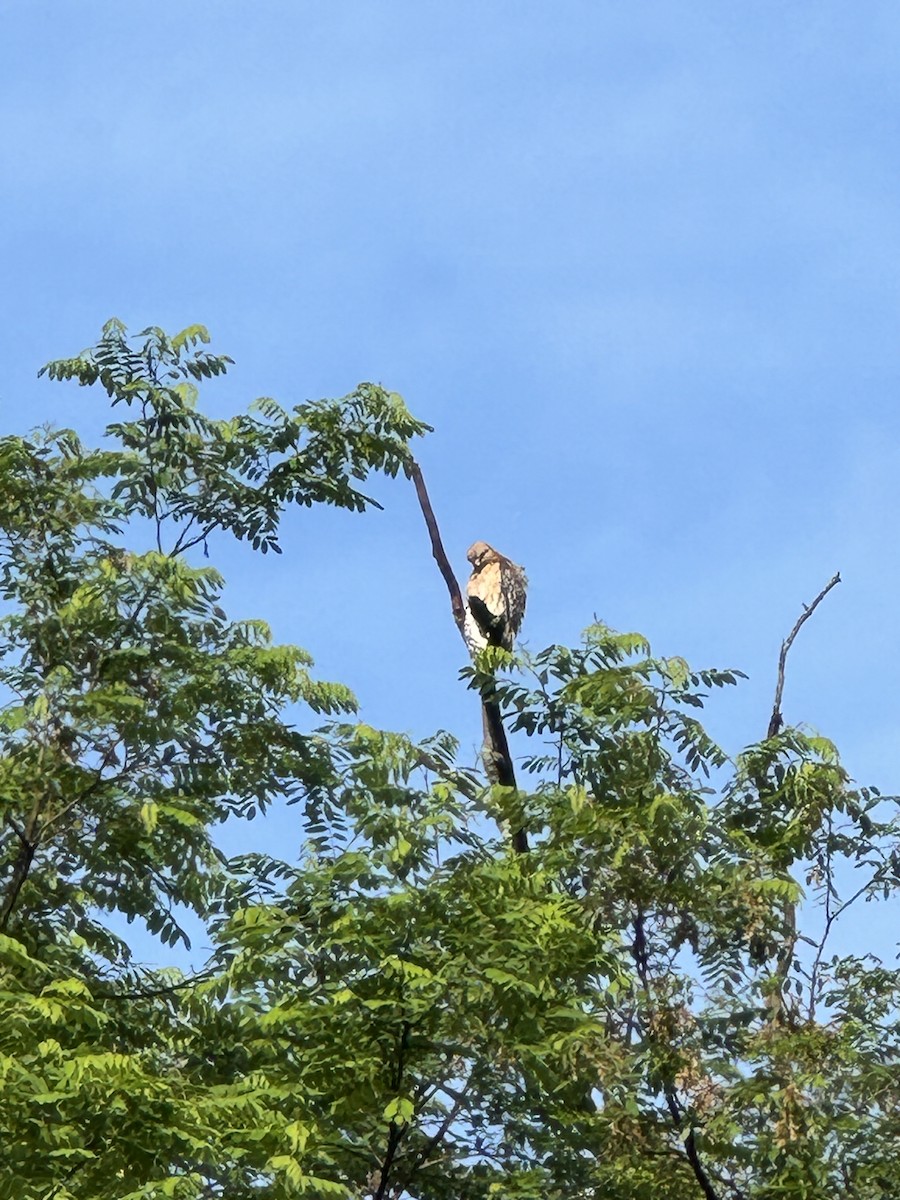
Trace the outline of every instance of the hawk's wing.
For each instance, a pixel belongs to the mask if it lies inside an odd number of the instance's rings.
[[[508,632],[509,649],[511,650],[515,638],[521,626],[525,614],[527,581],[524,570],[510,560],[505,560],[500,565],[501,588]]]

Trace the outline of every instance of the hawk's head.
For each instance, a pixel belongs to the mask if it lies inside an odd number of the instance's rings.
[[[501,557],[496,550],[484,541],[476,541],[469,549],[467,553],[467,559],[476,571],[480,569],[489,563],[499,561]]]

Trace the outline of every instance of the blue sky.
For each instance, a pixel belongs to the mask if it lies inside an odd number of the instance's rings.
[[[883,0],[849,3],[571,0],[448,4],[362,0],[229,2],[4,0],[0,5],[0,416],[6,429],[52,420],[95,431],[105,419],[101,398],[34,378],[41,363],[89,345],[113,313],[135,328],[204,322],[237,366],[207,403],[222,412],[269,393],[284,403],[345,392],[369,378],[398,391],[435,430],[419,453],[448,546],[462,574],[466,545],[483,537],[526,566],[531,582],[525,642],[573,641],[595,613],[614,626],[647,632],[658,652],[750,672],[750,682],[715,701],[708,724],[732,750],[765,732],[779,643],[802,607],[839,568],[845,580],[799,636],[789,667],[785,712],[835,738],[859,780],[900,792],[898,761],[900,431],[898,427],[900,8]],[[241,548],[218,546],[231,613],[269,618],[277,636],[311,650],[322,674],[352,685],[370,722],[420,733],[449,726],[474,753],[479,716],[456,678],[462,654],[411,490],[400,481],[377,488],[387,511],[365,518],[303,512],[286,520],[283,558],[256,559]]]

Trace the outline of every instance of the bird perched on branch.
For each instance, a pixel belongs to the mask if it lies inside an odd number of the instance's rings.
[[[527,579],[523,568],[498,552],[486,542],[478,541],[468,549],[467,558],[473,569],[467,584],[468,610],[466,616],[466,640],[473,652],[492,644],[511,651],[525,612]]]

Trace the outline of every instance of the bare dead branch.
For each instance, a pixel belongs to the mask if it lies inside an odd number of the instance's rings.
[[[454,621],[465,643],[465,625],[466,605],[459,585],[443,545],[439,529],[421,470],[417,462],[410,455],[406,464],[407,475],[412,479],[430,538],[433,555],[448,589]],[[486,767],[491,781],[512,789],[516,788],[515,771],[499,706],[496,702],[483,696],[482,707],[485,742]],[[528,850],[527,836],[524,830],[517,830],[510,836],[513,847],[519,854]]]
[[[767,737],[774,737],[784,724],[781,708],[785,679],[785,671],[787,655],[802,625],[811,617],[818,606],[831,590],[842,581],[838,571],[809,605],[803,605],[804,610],[782,644],[779,657],[777,681],[772,713],[768,725]]]
[[[444,548],[435,516],[420,467],[414,459],[410,458],[407,467],[410,478],[413,480],[419,502],[431,541],[432,551],[449,592],[454,620],[462,637],[465,623],[465,605],[460,587],[451,566]]]
[[[784,905],[785,937],[776,957],[775,976],[778,985],[768,999],[771,1022],[780,1022],[785,1016],[785,1001],[784,990],[793,959],[797,938],[797,923],[796,904],[786,901]],[[775,737],[783,726],[783,717],[781,709],[784,686],[787,655],[800,629],[832,589],[842,581],[838,571],[808,606],[804,604],[803,611],[782,643],[779,657],[776,688],[772,711],[767,728],[767,738]]]

